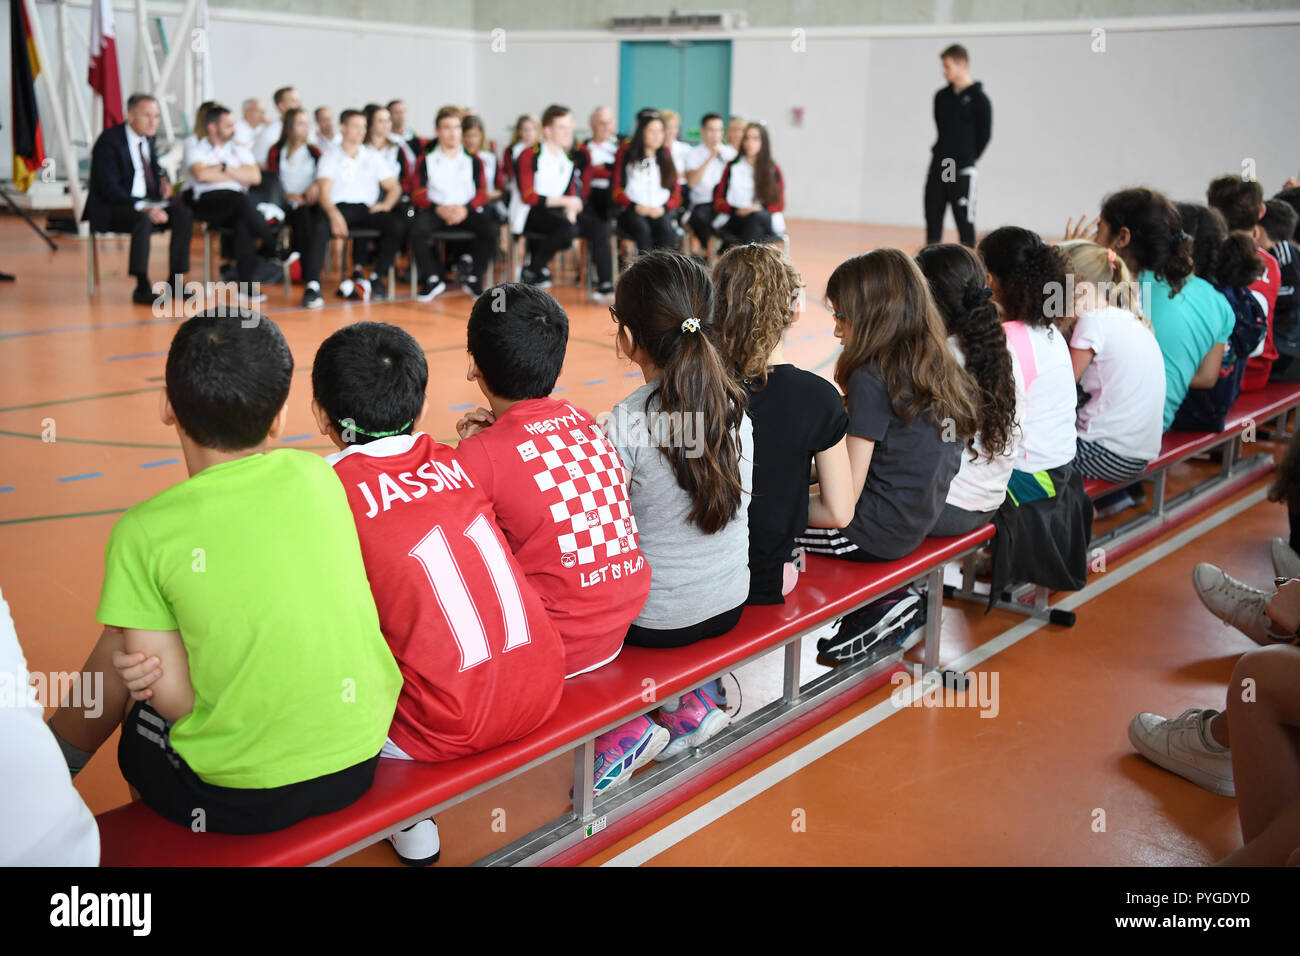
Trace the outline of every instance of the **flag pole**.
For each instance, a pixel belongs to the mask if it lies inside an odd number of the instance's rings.
[[[35,0],[22,0],[38,59],[41,66],[40,73],[53,116],[56,136],[72,202],[74,219],[80,235],[88,234],[80,220],[84,205],[84,197],[80,181],[76,155],[72,148],[65,116],[54,81],[54,61],[50,58],[35,4]]]

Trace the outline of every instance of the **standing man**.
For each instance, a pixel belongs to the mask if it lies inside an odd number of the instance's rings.
[[[97,138],[92,153],[89,189],[82,217],[94,231],[130,233],[129,272],[138,282],[132,298],[136,304],[153,304],[154,296],[147,276],[151,236],[154,231],[171,229],[169,282],[176,282],[175,297],[179,297],[183,282],[182,275],[188,271],[193,216],[189,208],[179,201],[159,164],[154,143],[161,112],[156,98],[138,92],[129,97],[125,122],[110,127]]]
[[[946,209],[951,205],[962,245],[975,246],[975,229],[976,163],[986,148],[991,135],[991,105],[980,84],[972,80],[969,71],[969,57],[965,46],[953,44],[941,53],[942,72],[949,85],[939,89],[934,98],[934,115],[938,134],[926,183],[924,197],[928,244],[940,243]]]

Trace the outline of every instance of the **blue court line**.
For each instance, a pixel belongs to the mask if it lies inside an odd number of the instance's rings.
[[[301,434],[299,435],[282,437],[279,441],[286,443],[296,442],[309,439],[313,437],[311,434]]]
[[[84,331],[99,331],[104,329],[147,326],[167,324],[177,324],[185,320],[183,315],[181,317],[96,324],[92,325],[70,326],[24,330],[0,333],[0,340],[4,340],[30,336],[66,333]]]
[[[142,468],[151,468],[181,463],[181,459],[174,458],[167,459],[149,462],[141,463],[139,467]]]
[[[92,472],[83,474],[61,477],[56,480],[60,482],[66,482],[94,478],[103,477],[102,472]]]
[[[566,388],[562,386],[556,386],[553,390],[553,394],[566,391]]]
[[[9,492],[16,490],[14,486],[9,486],[5,487],[0,487],[0,493]]]
[[[597,379],[584,382],[584,386],[594,386],[603,384],[607,383],[605,379]]]
[[[156,357],[165,356],[169,353],[166,351],[157,351],[155,352],[136,353],[112,356],[108,356],[108,361],[129,360],[150,357]]]
[[[639,372],[633,372],[625,373],[623,377],[629,379],[638,378],[642,377],[643,373],[638,371]]]
[[[466,404],[462,404],[450,406],[448,410],[455,411],[470,409],[474,408],[476,406],[472,403],[468,403]]]

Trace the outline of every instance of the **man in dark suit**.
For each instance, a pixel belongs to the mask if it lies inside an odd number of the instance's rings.
[[[159,103],[150,95],[137,93],[129,97],[126,121],[107,129],[98,138],[92,150],[89,190],[82,217],[94,231],[130,233],[129,273],[138,281],[132,300],[139,304],[152,304],[155,298],[147,276],[151,233],[170,228],[170,269],[167,281],[179,287],[184,283],[179,277],[189,270],[193,215],[174,193],[158,162],[154,141],[160,117]]]

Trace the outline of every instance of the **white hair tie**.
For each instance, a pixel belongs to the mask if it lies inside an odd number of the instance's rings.
[[[699,318],[695,317],[690,317],[683,321],[681,327],[682,333],[691,332],[698,332],[701,327],[701,322]]]

